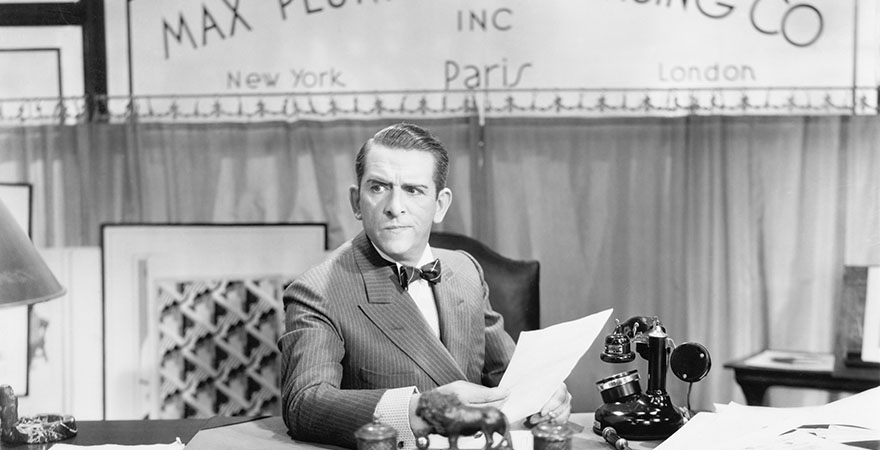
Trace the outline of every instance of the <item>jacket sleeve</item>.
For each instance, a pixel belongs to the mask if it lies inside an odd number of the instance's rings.
[[[282,415],[290,434],[294,439],[332,444],[352,448],[356,447],[354,432],[363,425],[370,422],[377,404],[386,390],[340,390],[342,375],[342,362],[345,352],[343,339],[334,324],[328,309],[333,306],[315,290],[301,280],[296,280],[286,289],[284,295],[286,333],[278,340],[282,357],[281,367]]]

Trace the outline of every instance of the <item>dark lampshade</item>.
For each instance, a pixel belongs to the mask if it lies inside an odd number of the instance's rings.
[[[0,307],[25,305],[53,299],[64,294],[65,290],[59,283],[40,256],[30,240],[4,204],[0,200]]]

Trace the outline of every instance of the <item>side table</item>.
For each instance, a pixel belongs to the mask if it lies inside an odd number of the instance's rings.
[[[880,385],[880,370],[866,370],[862,368],[851,368],[841,365],[835,366],[834,354],[800,352],[773,350],[765,350],[753,355],[726,363],[725,368],[733,369],[735,379],[742,389],[748,405],[763,406],[766,389],[771,386],[782,386],[821,389],[832,391],[860,392]]]

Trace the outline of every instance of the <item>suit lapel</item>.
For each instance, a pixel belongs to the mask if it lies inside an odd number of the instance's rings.
[[[468,363],[468,356],[473,352],[467,346],[468,337],[470,333],[470,324],[464,304],[464,300],[461,296],[459,290],[455,289],[456,283],[454,269],[442,261],[442,281],[433,287],[434,296],[437,303],[440,326],[441,340],[461,370],[467,371]]]
[[[433,335],[413,300],[409,296],[399,285],[393,266],[380,257],[362,232],[353,241],[357,265],[363,277],[367,294],[367,302],[359,305],[361,309],[367,316],[390,340],[416,363],[438,386],[457,380],[466,379],[465,375],[451,355]]]

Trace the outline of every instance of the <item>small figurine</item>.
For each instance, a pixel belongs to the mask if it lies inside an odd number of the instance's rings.
[[[508,424],[506,417],[497,407],[472,407],[463,405],[454,395],[430,391],[421,395],[416,410],[416,415],[420,417],[431,426],[428,433],[434,433],[447,437],[450,450],[458,450],[457,441],[460,436],[470,436],[482,431],[486,441],[484,450],[493,449],[503,449],[512,450]],[[416,436],[417,447],[421,449],[427,449],[429,442],[427,436]],[[493,447],[494,441],[494,432],[503,436],[497,447]]]
[[[13,389],[8,385],[0,385],[0,430],[2,430],[2,434],[5,435],[8,429],[18,422],[18,414],[17,410],[18,406],[18,400],[14,393]]]
[[[378,416],[374,414],[373,422],[364,425],[355,432],[355,436],[357,443],[357,450],[397,450],[397,431],[393,428],[381,422]]]
[[[73,437],[78,433],[75,419],[69,415],[45,414],[29,417],[18,418],[18,400],[11,386],[7,385],[0,385],[0,441],[16,444],[37,444],[57,441]]]

